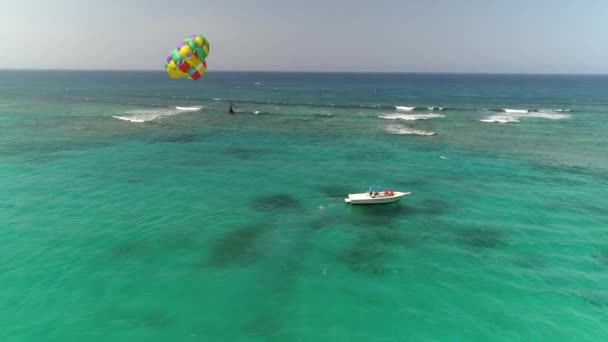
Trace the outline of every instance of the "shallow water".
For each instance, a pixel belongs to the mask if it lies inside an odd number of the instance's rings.
[[[174,82],[160,73],[132,72],[0,72],[0,218],[4,228],[0,238],[1,341],[77,340],[340,341],[451,340],[606,340],[608,336],[608,251],[606,247],[608,171],[608,77],[591,76],[514,76],[478,75],[211,73],[199,82]],[[365,191],[370,184],[414,193],[400,204],[377,207],[354,207],[343,204],[344,194]],[[514,118],[505,123],[481,121],[493,116]],[[231,100],[239,107],[237,116],[225,113]],[[205,106],[200,111],[178,111],[175,107]]]

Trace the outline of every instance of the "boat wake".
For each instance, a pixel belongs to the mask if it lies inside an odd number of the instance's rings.
[[[378,116],[379,118],[389,120],[403,120],[408,121],[423,120],[427,120],[437,118],[443,118],[446,116],[445,115],[433,113],[425,114],[405,114],[393,113],[395,114],[390,114]]]
[[[401,125],[389,125],[385,127],[385,131],[390,134],[401,135],[412,135],[427,136],[431,136],[436,135],[436,132],[424,131]]]

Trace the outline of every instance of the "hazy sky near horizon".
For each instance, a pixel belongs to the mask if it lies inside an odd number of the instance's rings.
[[[165,58],[182,38],[197,33],[206,35],[212,44],[208,61],[210,70],[345,71],[451,72],[590,73],[608,73],[608,0],[509,0],[429,0],[425,1],[389,0],[317,0],[295,1],[291,0],[158,1],[130,0],[113,1],[41,0],[19,1],[0,0],[0,68],[123,69],[162,69]]]

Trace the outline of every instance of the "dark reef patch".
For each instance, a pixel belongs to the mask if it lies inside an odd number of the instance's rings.
[[[338,260],[352,270],[355,271],[367,270],[377,268],[377,265],[381,265],[387,255],[387,249],[382,245],[375,243],[370,243],[361,237],[354,245],[338,254]]]
[[[393,204],[361,206],[353,206],[351,209],[356,215],[350,217],[349,220],[353,225],[360,226],[368,226],[387,225],[400,218],[415,214],[415,209],[406,205],[398,203]]]
[[[229,232],[215,240],[210,250],[206,265],[212,267],[221,267],[231,265],[237,265],[241,266],[253,263],[261,257],[262,253],[260,246],[261,241],[266,235],[268,228],[260,224],[254,225],[245,225]]]
[[[271,195],[263,196],[256,199],[250,204],[252,208],[258,211],[266,212],[289,211],[295,210],[301,207],[299,202],[295,198],[288,194],[280,193]]]
[[[457,232],[457,240],[461,243],[469,247],[477,249],[487,249],[500,248],[504,247],[508,245],[508,240],[504,234],[500,232],[495,230],[479,229],[470,229],[466,230]]]
[[[266,311],[257,315],[252,319],[245,321],[241,326],[241,331],[252,337],[256,337],[263,338],[263,340],[279,340],[284,341],[282,331],[284,327],[284,323],[282,315],[280,312]]]
[[[359,272],[374,276],[380,276],[395,273],[395,267],[390,267],[384,266],[392,253],[400,249],[410,248],[416,244],[421,236],[412,235],[393,227],[388,226],[363,229],[358,239],[354,244],[337,254],[337,260],[354,272]]]

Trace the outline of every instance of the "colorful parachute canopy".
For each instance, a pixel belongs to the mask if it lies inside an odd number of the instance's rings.
[[[196,80],[200,79],[207,69],[207,66],[205,60],[209,53],[209,43],[205,37],[201,35],[194,35],[189,38],[184,39],[171,53],[166,59],[165,68],[168,76],[175,79],[179,78],[188,77],[189,79]]]

